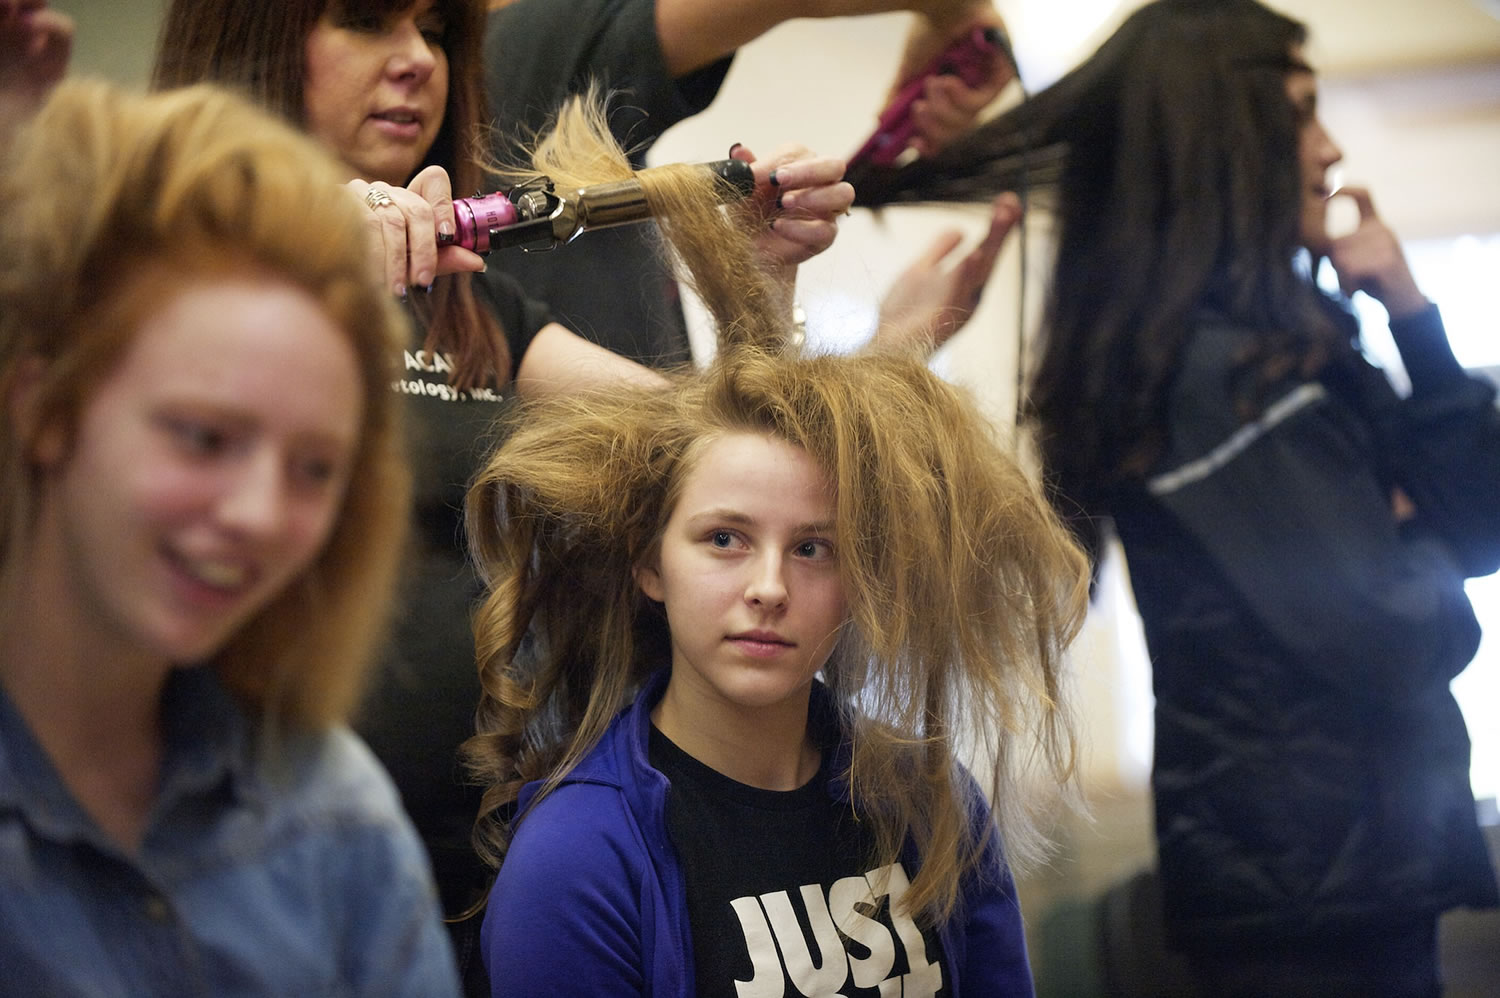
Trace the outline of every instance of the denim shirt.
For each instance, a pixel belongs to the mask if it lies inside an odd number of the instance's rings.
[[[459,987],[450,944],[442,925],[427,860],[387,778],[363,743],[345,729],[262,737],[208,667],[174,672],[163,699],[165,748],[159,792],[139,851],[130,854],[109,840],[74,798],[12,703],[0,690],[0,993],[45,996],[372,995],[457,996]]]

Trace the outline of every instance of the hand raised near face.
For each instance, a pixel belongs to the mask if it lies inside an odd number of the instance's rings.
[[[51,89],[65,74],[70,56],[74,25],[69,16],[46,8],[45,0],[0,0],[0,114],[23,116],[43,100]]]
[[[479,272],[485,269],[484,259],[472,251],[451,245],[439,246],[438,235],[451,236],[456,230],[451,187],[447,173],[439,166],[430,166],[418,173],[406,188],[394,187],[383,182],[350,181],[347,187],[369,207],[370,248],[372,265],[393,293],[404,297],[409,288],[428,289],[439,275],[462,272]]]
[[[44,95],[65,73],[70,55],[74,26],[72,19],[63,13],[47,9],[45,0],[0,0],[0,90],[22,93],[34,97]]]
[[[1394,320],[1411,315],[1428,306],[1429,302],[1417,286],[1395,233],[1382,221],[1376,212],[1370,192],[1365,188],[1345,186],[1339,189],[1332,197],[1350,197],[1358,208],[1360,222],[1352,232],[1329,240],[1326,253],[1337,274],[1341,288],[1347,296],[1362,290],[1382,303]]]

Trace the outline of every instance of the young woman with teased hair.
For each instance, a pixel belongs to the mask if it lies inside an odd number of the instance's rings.
[[[14,142],[0,174],[0,475],[0,960],[8,985],[28,994],[457,994],[457,978],[426,859],[385,773],[345,726],[388,610],[410,495],[389,358],[407,331],[392,299],[369,277],[361,206],[340,187],[336,168],[313,143],[238,98],[205,87],[138,99],[95,85],[63,85]]]
[[[871,201],[986,196],[1027,169],[1054,188],[1060,233],[1030,405],[1059,501],[1091,537],[1108,516],[1124,545],[1153,663],[1156,700],[1155,807],[1167,929],[1215,995],[1438,994],[1437,917],[1448,908],[1497,904],[1496,878],[1475,818],[1466,728],[1448,686],[1474,656],[1480,633],[1463,582],[1500,566],[1500,420],[1491,383],[1463,372],[1449,347],[1439,312],[1417,287],[1396,239],[1364,189],[1331,192],[1327,174],[1342,154],[1320,120],[1304,25],[1251,0],[1159,0],[1134,13],[1097,53],[1051,88],[914,171],[860,182]],[[1347,297],[1359,291],[1384,304],[1411,388],[1403,398],[1361,354]],[[1331,239],[1324,224],[1330,195],[1351,197],[1361,214],[1354,232]],[[1342,291],[1325,295],[1311,278],[1326,259]]]
[[[485,699],[467,756],[488,787],[477,839],[500,867],[484,919],[484,953],[497,996],[578,993],[695,996],[780,993],[878,995],[904,979],[905,993],[950,996],[1031,993],[1021,922],[1007,859],[1035,853],[1028,818],[1037,790],[1016,778],[1018,760],[1039,756],[1052,780],[1066,780],[1073,749],[1060,695],[1059,659],[1082,614],[1087,575],[1081,553],[973,405],[911,358],[778,357],[744,344],[727,347],[711,369],[665,388],[535,405],[470,491],[469,525],[491,591],[475,621]],[[991,805],[955,759],[959,737],[981,745]]]

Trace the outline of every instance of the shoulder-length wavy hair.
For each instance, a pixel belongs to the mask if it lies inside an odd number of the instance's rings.
[[[412,7],[412,0],[173,0],[165,14],[151,81],[155,90],[211,81],[233,88],[300,127],[305,127],[306,42],[315,25],[324,15],[352,19],[393,17]],[[483,91],[482,49],[485,9],[482,0],[435,0],[446,26],[441,44],[449,63],[449,84],[444,123],[420,167],[439,165],[449,173],[455,196],[466,196],[483,188],[482,133],[486,119]],[[456,355],[456,380],[469,387],[491,380],[499,386],[509,380],[514,360],[495,317],[476,303],[469,273],[438,277],[429,302],[412,300],[428,327],[426,350],[451,349]]]
[[[964,875],[976,872],[984,842],[973,834],[971,797],[955,763],[955,744],[978,744],[994,767],[990,790],[1010,857],[1035,856],[1032,814],[1037,788],[1017,779],[1018,764],[1040,759],[1058,783],[1070,779],[1073,743],[1060,688],[1060,658],[1082,619],[1088,573],[1081,552],[973,403],[914,360],[878,356],[793,358],[742,345],[728,347],[705,373],[681,375],[668,388],[532,403],[470,490],[467,518],[475,555],[488,580],[488,594],[474,620],[483,692],[478,733],[464,747],[474,772],[487,786],[476,836],[478,848],[498,865],[510,840],[509,812],[523,782],[541,779],[549,790],[589,751],[647,674],[671,661],[664,614],[637,589],[632,568],[652,558],[686,477],[708,441],[730,432],[763,433],[803,448],[828,472],[836,492],[836,548],[851,621],[823,672],[854,744],[848,778],[855,805],[877,828],[878,849],[887,862],[910,840],[923,858],[906,907],[936,922],[954,912]]]
[[[1294,47],[1306,40],[1305,26],[1252,0],[1157,0],[1133,13],[1093,56],[1049,88],[923,163],[854,180],[864,203],[981,198],[1002,189],[1041,188],[1055,208],[1058,240],[1037,365],[1032,374],[1027,413],[1039,426],[1048,470],[1070,500],[1090,509],[1112,483],[1139,476],[1161,446],[1164,396],[1197,312],[1208,311],[1260,333],[1258,351],[1243,362],[1261,372],[1244,384],[1251,407],[1256,383],[1293,366],[1314,365],[1342,334],[1295,263],[1300,233],[1301,190],[1297,121],[1284,87]]]
[[[322,726],[345,718],[356,699],[371,649],[381,635],[407,519],[409,486],[395,394],[389,389],[407,327],[395,303],[369,276],[361,205],[340,186],[337,168],[316,144],[235,96],[204,86],[144,98],[126,96],[98,83],[61,86],[8,153],[0,180],[0,392],[6,398],[23,368],[42,371],[29,429],[7,423],[0,447],[0,597],[14,584],[17,558],[36,512],[37,482],[29,457],[43,428],[60,428],[70,440],[83,408],[126,351],[140,325],[184,281],[238,273],[268,273],[306,290],[347,337],[358,359],[362,383],[362,425],[348,489],[326,545],[308,569],[212,657],[227,684],[250,704],[298,726]]]

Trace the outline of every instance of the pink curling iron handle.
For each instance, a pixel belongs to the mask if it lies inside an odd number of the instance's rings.
[[[451,240],[440,239],[440,245],[454,244],[483,254],[490,250],[490,234],[492,230],[500,230],[516,223],[519,217],[518,209],[505,193],[494,193],[475,197],[455,199],[453,203],[458,231]]]
[[[881,114],[875,132],[849,160],[850,168],[857,164],[888,165],[893,163],[907,147],[915,130],[910,114],[911,104],[923,94],[926,79],[935,75],[957,75],[968,87],[979,87],[993,73],[995,57],[1009,49],[1003,31],[995,26],[976,26],[973,30],[957,40],[940,54],[931,64],[902,88]]]

